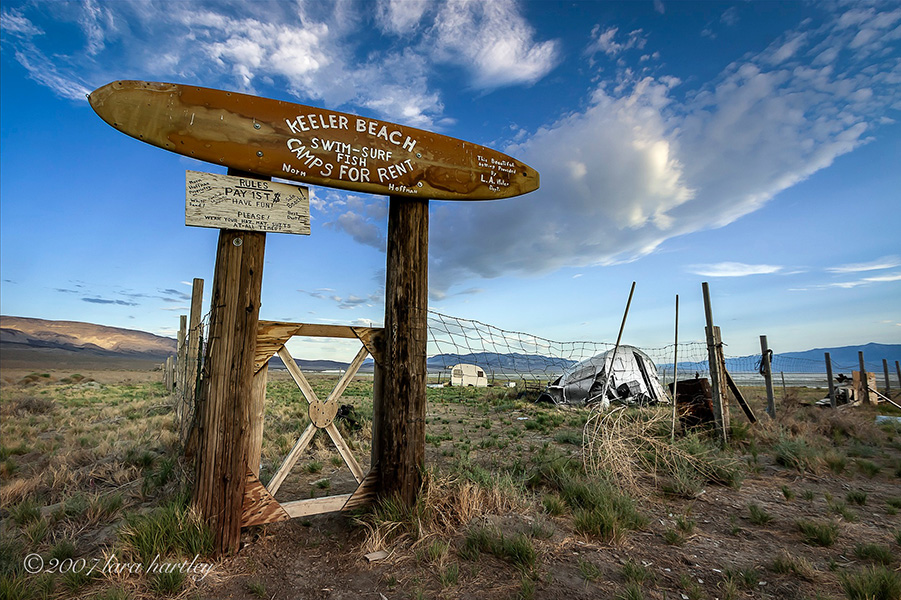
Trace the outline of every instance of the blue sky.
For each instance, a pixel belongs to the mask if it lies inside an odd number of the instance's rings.
[[[901,341],[901,125],[901,9],[896,2],[566,2],[461,1],[295,2],[43,2],[3,1],[0,124],[0,307],[5,315],[86,321],[172,335],[187,308],[192,277],[207,279],[207,310],[217,231],[184,226],[184,171],[221,169],[145,145],[110,128],[91,111],[84,94],[115,79],[138,79],[187,83],[254,94],[398,122],[496,148],[540,171],[542,188],[523,197],[487,202],[431,202],[430,307],[440,312],[557,340],[614,341],[631,282],[638,282],[624,341],[641,346],[659,347],[672,342],[674,297],[680,295],[680,340],[703,339],[702,281],[708,281],[729,356],[758,352],[761,333],[777,352],[862,343]],[[387,198],[311,186],[312,236],[268,235],[261,318],[307,322],[382,323]],[[355,349],[332,341],[293,346],[305,358],[350,358]]]

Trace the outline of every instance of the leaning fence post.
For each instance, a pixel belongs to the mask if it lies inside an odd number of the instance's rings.
[[[769,351],[766,334],[760,336],[762,374],[765,380],[767,399],[767,407],[766,412],[771,418],[775,418],[775,400],[772,382],[772,377],[771,366],[769,356]]]
[[[830,353],[825,351],[826,372],[827,374],[830,405],[832,408],[836,408],[836,401],[831,360]]]
[[[901,385],[901,362],[897,361],[895,361],[895,365],[898,377],[899,385],[900,387]]]
[[[705,312],[705,317],[707,325],[705,329],[708,349],[708,359],[711,383],[713,410],[717,435],[724,446],[728,439],[724,414],[723,391],[721,387],[721,375],[719,371],[719,359],[717,350],[708,282],[702,282],[702,288]]]
[[[863,402],[868,403],[870,402],[868,386],[868,376],[865,364],[864,355],[862,351],[858,351],[860,373],[859,382],[859,388],[861,392]]]
[[[884,376],[885,384],[885,395],[889,397],[891,396],[891,388],[888,363],[886,359],[883,359]]]

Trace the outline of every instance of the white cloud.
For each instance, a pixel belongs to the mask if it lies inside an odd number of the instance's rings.
[[[380,27],[384,32],[399,35],[407,34],[416,29],[429,5],[428,0],[378,0],[376,16]]]
[[[553,41],[535,42],[533,29],[520,14],[516,3],[511,0],[496,0],[489,2],[451,0],[441,8],[427,42],[433,41],[436,59],[440,61],[461,64],[472,72],[474,87],[490,89],[511,85],[534,83],[552,70],[559,60],[558,44]]]
[[[847,264],[829,268],[825,270],[835,273],[852,273],[888,269],[901,266],[901,257],[893,255],[884,257],[868,262]]]
[[[841,288],[848,289],[878,283],[887,283],[901,281],[901,273],[893,273],[885,275],[862,278],[858,280],[852,281],[831,283],[820,287],[835,288]]]
[[[762,50],[728,66],[718,78],[693,90],[674,79],[637,77],[627,68],[619,69],[614,89],[602,82],[595,91],[587,108],[551,123],[523,141],[507,148],[508,153],[540,171],[542,188],[526,196],[501,201],[438,207],[432,223],[433,266],[430,272],[434,286],[448,286],[472,276],[495,277],[504,274],[537,274],[565,266],[601,265],[634,260],[649,253],[669,238],[728,224],[768,203],[779,193],[831,164],[835,159],[867,142],[888,108],[897,104],[897,82],[901,80],[901,65],[889,52],[880,54],[875,45],[890,48],[889,33],[864,52],[846,53],[838,63],[819,66],[813,62],[828,47],[847,47],[857,32],[837,26],[837,14],[822,26],[806,21]],[[868,23],[887,22],[894,18],[867,14]]]
[[[749,264],[734,262],[720,262],[720,263],[701,265],[692,265],[687,268],[689,272],[702,276],[711,277],[743,277],[753,275],[779,273],[783,268],[783,266],[762,264]]]
[[[619,30],[617,27],[612,27],[602,30],[600,26],[596,24],[591,33],[592,42],[587,48],[586,53],[591,54],[598,52],[602,52],[608,56],[613,57],[624,51],[635,48],[640,50],[644,48],[647,42],[641,29],[631,31],[625,36],[625,40],[620,42],[616,41],[617,34]]]

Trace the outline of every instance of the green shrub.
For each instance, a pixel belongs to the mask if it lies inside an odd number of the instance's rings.
[[[896,600],[901,597],[901,575],[884,567],[880,566],[863,569],[855,573],[841,573],[839,577],[843,590],[849,600]]]
[[[819,522],[804,520],[800,520],[797,524],[806,542],[812,545],[827,547],[832,546],[838,538],[839,529],[837,524],[833,522]]]
[[[855,546],[854,555],[863,560],[871,560],[877,563],[888,566],[892,563],[894,558],[891,550],[887,547],[872,543],[864,544],[859,543]]]
[[[748,507],[751,522],[756,525],[764,525],[773,520],[773,516],[768,513],[757,504],[750,504]]]

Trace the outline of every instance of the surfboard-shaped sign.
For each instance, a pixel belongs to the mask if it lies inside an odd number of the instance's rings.
[[[369,193],[448,200],[486,200],[512,197],[533,191],[539,187],[539,174],[527,165],[495,150],[435,133],[365,117],[244,94],[188,85],[139,81],[115,81],[90,93],[89,102],[98,115],[113,127],[137,139],[179,154],[263,176]]]

